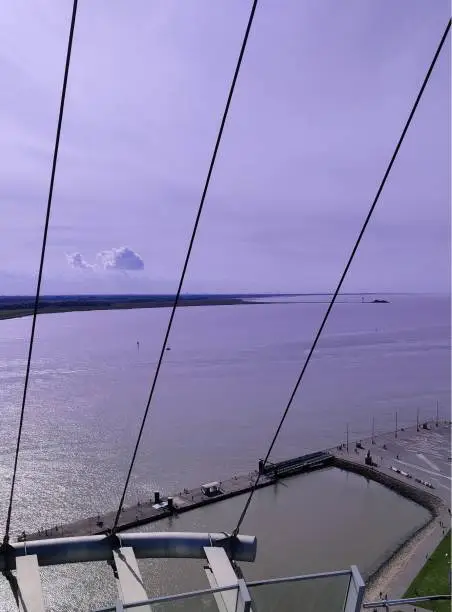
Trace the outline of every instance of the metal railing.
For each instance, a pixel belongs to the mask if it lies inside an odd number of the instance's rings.
[[[359,612],[364,591],[364,584],[356,567],[345,570],[308,574],[254,581],[241,581],[251,593],[258,587],[266,587],[271,588],[278,585],[285,586],[314,581],[319,582],[323,580],[347,577],[349,582],[345,582],[335,606],[333,602],[328,609],[332,612]],[[160,606],[174,602],[187,602],[195,599],[199,610],[204,609],[198,604],[206,597],[233,591],[237,592],[237,599],[234,612],[241,610],[254,610],[255,599],[252,595],[250,600],[243,602],[240,597],[240,584],[234,584],[228,586],[197,590],[171,595],[152,598],[127,604],[122,603],[119,599],[114,605],[96,609],[95,612],[121,612],[131,608],[138,608],[144,606]],[[300,602],[296,596],[293,609],[298,611]],[[264,607],[260,605],[256,608],[261,611]],[[290,608],[285,608],[286,612],[290,612]],[[158,611],[166,608],[158,607]],[[239,607],[244,603],[245,607]],[[320,589],[325,588],[321,585]]]
[[[98,561],[108,561],[113,568],[118,590],[118,600],[113,604],[97,610],[97,612],[116,612],[141,608],[145,611],[164,612],[179,610],[219,610],[223,612],[267,612],[277,609],[298,610],[301,601],[316,612],[360,612],[364,592],[364,583],[356,566],[344,570],[251,581],[245,581],[235,561],[255,561],[257,544],[255,536],[238,535],[235,539],[224,533],[166,532],[162,533],[129,533],[110,536],[91,536],[32,541],[11,544],[0,552],[0,570],[10,575],[16,569],[15,590],[24,603],[23,608],[33,612],[44,609],[40,570],[42,566]],[[205,571],[211,588],[149,598],[136,560],[148,558],[189,558],[206,560]]]
[[[119,612],[131,608],[140,607],[153,604],[162,604],[184,600],[194,599],[209,595],[213,595],[225,592],[238,591],[239,587],[237,584],[229,586],[197,590],[188,592],[171,595],[152,598],[127,604],[123,603],[119,600],[112,606],[96,609],[95,612]]]
[[[420,596],[409,598],[396,599],[380,600],[373,602],[367,602],[363,603],[362,607],[366,609],[377,609],[379,608],[388,609],[391,607],[410,604],[419,604],[423,602],[436,601],[447,600],[451,600],[451,594],[447,595],[436,595]]]

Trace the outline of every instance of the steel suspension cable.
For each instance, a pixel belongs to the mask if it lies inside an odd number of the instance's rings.
[[[32,318],[32,324],[28,352],[18,432],[16,444],[14,464],[9,500],[4,539],[4,544],[8,544],[17,470],[25,409],[30,373],[36,326],[43,272],[53,194],[59,145],[61,132],[70,63],[73,43],[74,32],[77,10],[78,0],[74,0],[73,3],[66,57],[58,120],[54,149],[48,197],[38,275]]]
[[[313,342],[278,425],[262,464],[265,467],[287,416],[304,375],[336,300],[359,246],[393,166],[410,125],[444,44],[451,26],[451,20],[449,20],[414,103],[378,189],[355,243],[321,323],[314,338]],[[237,535],[245,517],[263,472],[261,467],[255,480],[233,533],[233,537]]]
[[[170,332],[180,297],[197,231],[216,159],[232,99],[252,25],[258,1],[254,0],[251,9],[237,62],[220,125],[199,205],[181,274],[175,299],[172,308],[156,368],[150,390],[147,402],[126,479],[113,526],[112,530],[113,534],[117,528],[133,468],[152,400],[157,381],[162,364]]]

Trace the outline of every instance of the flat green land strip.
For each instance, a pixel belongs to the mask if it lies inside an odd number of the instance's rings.
[[[449,577],[449,572],[451,568],[451,532],[450,530],[440,543],[412,583],[403,597],[411,597],[440,594],[450,594]],[[451,608],[451,601],[444,601],[422,602],[419,605],[426,609],[432,610],[436,612],[450,612]]]

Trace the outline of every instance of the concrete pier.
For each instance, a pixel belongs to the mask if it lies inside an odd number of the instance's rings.
[[[262,462],[259,467],[262,472],[258,488],[271,486],[281,479],[318,469],[333,467],[356,472],[367,478],[377,481],[427,508],[435,517],[444,510],[449,511],[451,490],[450,438],[451,434],[450,423],[429,422],[425,428],[416,426],[392,432],[348,443],[348,452],[346,443],[333,448],[275,463],[268,463],[262,471]],[[249,492],[258,474],[258,470],[246,474],[238,475],[218,483],[220,489],[216,495],[208,496],[201,486],[166,497],[150,492],[148,499],[123,510],[118,530],[122,531],[166,518],[175,513],[180,513]],[[26,540],[101,534],[105,533],[112,527],[116,511],[90,517],[62,525],[51,527],[38,532],[25,534]],[[172,509],[167,503],[172,498]],[[369,465],[369,451],[372,465]],[[18,539],[23,541],[23,533]]]
[[[244,475],[239,475],[221,482],[221,493],[212,497],[207,497],[202,491],[201,486],[166,497],[160,495],[158,504],[155,503],[155,494],[133,506],[123,508],[119,524],[118,531],[122,531],[166,518],[176,513],[181,513],[242,494],[250,490],[257,475],[257,471]],[[65,524],[51,527],[34,533],[26,533],[26,539],[31,540],[88,535],[96,535],[105,534],[112,527],[117,511],[112,511]],[[268,486],[276,481],[272,476],[262,476],[258,488]],[[172,510],[168,506],[168,498],[172,498]],[[23,541],[23,533],[17,540]]]
[[[386,486],[422,505],[434,514],[440,506],[450,507],[451,489],[451,424],[443,422],[437,425],[434,421],[425,424],[425,429],[422,425],[398,430],[396,435],[392,432],[376,436],[373,444],[371,437],[350,444],[348,453],[345,444],[329,451],[335,456],[334,466],[355,472]],[[374,466],[366,465],[366,456],[369,450]]]

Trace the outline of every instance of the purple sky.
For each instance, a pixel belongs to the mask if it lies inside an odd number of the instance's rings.
[[[449,15],[450,0],[260,0],[184,288],[189,291],[332,291],[385,169]],[[244,0],[80,0],[46,260],[44,292],[169,291],[175,290],[251,3]],[[34,292],[72,2],[68,0],[18,0],[0,3],[0,293]],[[450,282],[450,42],[449,38],[344,289],[379,291],[449,291]]]

